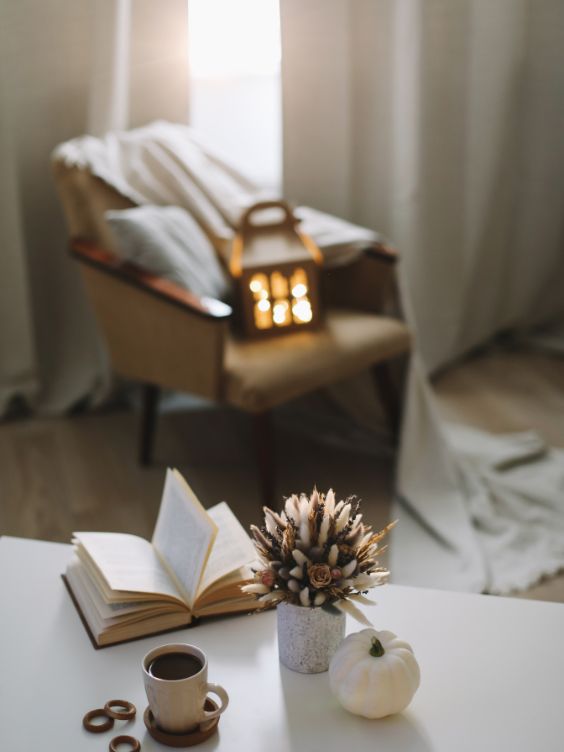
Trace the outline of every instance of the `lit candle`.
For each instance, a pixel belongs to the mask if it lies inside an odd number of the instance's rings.
[[[286,277],[282,274],[277,271],[272,273],[270,278],[271,282],[272,296],[275,298],[286,298],[288,295],[288,281]]]
[[[254,319],[256,328],[261,330],[268,329],[272,327],[272,319],[270,309],[270,304],[268,304],[268,308],[265,312],[258,307],[264,301],[260,301],[259,303],[254,306]]]
[[[250,289],[253,293],[256,299],[269,296],[269,288],[268,279],[265,274],[255,274],[251,279],[249,286]]]
[[[313,319],[312,310],[310,302],[307,298],[302,298],[292,305],[292,309],[295,323],[308,323]]]
[[[273,309],[273,319],[275,324],[279,326],[285,326],[290,324],[290,311],[289,304],[287,300],[276,300]]]
[[[305,284],[299,283],[292,288],[292,294],[295,298],[299,298],[304,297],[307,293],[307,287]]]

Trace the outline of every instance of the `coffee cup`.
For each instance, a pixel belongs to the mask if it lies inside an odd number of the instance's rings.
[[[216,718],[226,709],[229,701],[227,692],[221,686],[207,682],[208,670],[208,662],[205,653],[194,645],[183,643],[161,645],[146,654],[142,663],[144,683],[150,709],[158,728],[168,733],[188,733],[195,730]],[[210,711],[204,708],[208,693],[215,694],[222,703],[216,710]]]

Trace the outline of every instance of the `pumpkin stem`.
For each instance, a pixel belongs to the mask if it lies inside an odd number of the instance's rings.
[[[373,642],[369,651],[370,655],[376,657],[380,657],[384,655],[385,651],[382,644],[378,638],[374,637],[371,642]]]

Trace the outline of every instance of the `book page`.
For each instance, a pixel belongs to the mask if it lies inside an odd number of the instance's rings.
[[[207,589],[199,594],[195,604],[195,613],[200,611],[212,603],[217,603],[237,597],[242,599],[244,596],[241,590],[242,585],[254,581],[254,572],[250,565],[246,565],[237,569],[212,583]],[[254,569],[259,569],[260,565],[258,561],[253,562]]]
[[[123,621],[135,616],[172,611],[178,612],[179,606],[170,602],[158,599],[149,601],[144,600],[118,603],[107,603],[98,589],[80,560],[75,555],[67,567],[66,575],[75,596],[79,590],[80,595],[89,601],[99,617],[108,623]]]
[[[249,537],[239,521],[226,503],[221,502],[208,510],[208,514],[217,526],[218,532],[199,587],[199,594],[215,582],[231,572],[240,568],[256,559],[256,551]]]
[[[187,483],[178,471],[169,469],[166,474],[165,485],[158,517],[152,541],[152,545],[174,577],[190,608],[192,608],[205,567],[217,534],[217,526],[205,510]]]
[[[94,532],[78,532],[73,534],[73,542],[82,547],[112,590],[172,596],[177,599],[183,600],[179,591],[171,579],[149,542],[137,536],[127,534]]]

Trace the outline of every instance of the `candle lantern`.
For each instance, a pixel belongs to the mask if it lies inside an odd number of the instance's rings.
[[[284,201],[269,201],[256,203],[246,211],[241,220],[239,229],[233,242],[229,267],[238,287],[239,313],[240,324],[245,335],[255,338],[262,338],[290,332],[318,328],[321,323],[321,306],[319,286],[319,273],[323,258],[319,249],[310,237],[299,231],[299,221]]]

